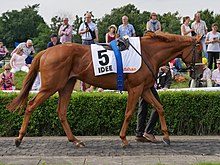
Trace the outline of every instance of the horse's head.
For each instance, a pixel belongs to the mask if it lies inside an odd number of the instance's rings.
[[[193,37],[192,44],[188,47],[183,50],[182,55],[182,59],[184,63],[185,63],[187,67],[194,66],[196,62],[197,63],[201,63],[202,61],[202,45],[201,41],[203,36],[196,36],[198,37]]]

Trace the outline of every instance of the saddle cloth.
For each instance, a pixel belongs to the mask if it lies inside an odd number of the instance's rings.
[[[106,74],[111,73],[117,73],[117,69],[115,56],[113,51],[111,50],[106,50],[103,46],[94,44],[92,44],[91,47],[92,57],[93,65],[95,76],[97,76]],[[123,72],[126,73],[134,73],[138,71],[140,69],[142,60],[139,54],[130,46],[129,46],[128,50],[121,51],[123,67]],[[129,41],[137,50],[137,51],[141,53],[140,38],[138,37],[131,37],[130,36]]]

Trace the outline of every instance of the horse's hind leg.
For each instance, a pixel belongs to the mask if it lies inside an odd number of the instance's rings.
[[[71,94],[73,90],[76,80],[74,79],[70,79],[67,83],[65,87],[61,90],[57,91],[59,92],[59,102],[57,110],[58,115],[61,123],[69,141],[71,142],[75,142],[76,146],[81,147],[79,146],[84,146],[84,143],[75,138],[75,137],[72,133],[68,123],[66,115],[67,111],[67,108],[70,100]]]
[[[29,121],[32,114],[37,107],[48,98],[57,91],[47,90],[40,90],[40,91],[34,98],[29,101],[27,107],[25,111],[23,122],[21,128],[19,132],[19,136],[16,138],[15,143],[15,144],[17,148],[20,144],[22,140],[26,133]]]
[[[155,108],[159,115],[160,122],[161,124],[161,128],[164,135],[163,141],[165,141],[163,142],[169,145],[170,143],[168,131],[165,118],[164,114],[164,110],[162,105],[161,104],[154,96],[150,89],[147,89],[147,90],[143,92],[142,97]]]

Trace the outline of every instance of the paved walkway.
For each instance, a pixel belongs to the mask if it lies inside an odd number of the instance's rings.
[[[128,139],[130,143],[130,146],[124,149],[121,145],[120,137],[112,136],[98,136],[94,137],[88,136],[77,137],[84,141],[87,147],[79,148],[75,147],[72,143],[68,142],[66,137],[25,137],[20,147],[16,148],[14,144],[14,137],[0,137],[0,163],[15,164],[19,164],[38,165],[46,163],[47,164],[56,164],[65,165],[69,164],[80,165],[127,165],[170,164],[195,164],[201,162],[220,162],[220,138],[217,136],[171,136],[171,145],[167,146],[162,143],[157,144],[136,142],[134,136],[129,136]],[[159,136],[156,138],[160,139],[163,138]]]

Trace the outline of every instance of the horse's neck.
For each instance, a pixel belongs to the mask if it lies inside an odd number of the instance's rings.
[[[157,53],[153,54],[152,55],[154,60],[155,58],[155,61],[157,61],[158,66],[162,66],[162,65],[166,64],[180,55],[183,50],[187,47],[190,46],[189,42],[184,42],[184,43],[179,41],[177,42],[172,42],[160,44],[159,43],[157,47],[158,49]]]

